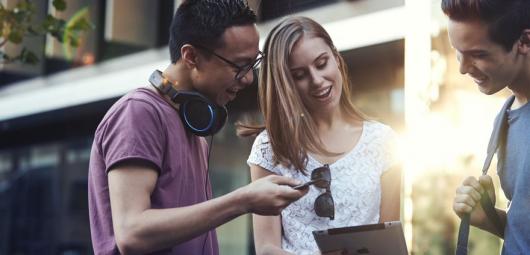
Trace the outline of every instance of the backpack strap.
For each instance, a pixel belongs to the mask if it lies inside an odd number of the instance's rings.
[[[512,95],[504,104],[496,120],[494,126],[489,142],[487,150],[487,156],[482,169],[482,174],[486,175],[490,166],[493,156],[498,150],[500,143],[505,140],[507,128],[507,113],[514,101],[515,97]],[[470,224],[470,215],[466,214],[462,218],[460,225],[456,250],[456,255],[467,255],[468,251],[469,228]],[[503,233],[504,231],[502,223],[496,211],[493,203],[487,192],[484,192],[481,196],[480,203],[489,219],[493,224],[499,233]]]

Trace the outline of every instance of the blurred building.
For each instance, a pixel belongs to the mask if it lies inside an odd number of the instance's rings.
[[[69,0],[67,11],[53,14],[68,19],[85,7],[96,28],[85,36],[77,49],[66,48],[51,38],[33,38],[23,43],[40,54],[41,62],[34,66],[16,64],[0,66],[0,254],[91,254],[87,193],[87,174],[90,149],[94,131],[107,109],[121,96],[135,88],[148,85],[147,78],[154,69],[163,69],[169,64],[168,31],[173,12],[181,0]],[[391,126],[401,134],[408,144],[403,150],[413,156],[406,160],[405,182],[402,199],[402,215],[409,249],[423,255],[429,248],[441,251],[429,254],[443,254],[452,249],[456,220],[449,207],[440,207],[444,221],[432,228],[421,226],[427,220],[432,201],[425,202],[425,196],[414,196],[414,190],[429,192],[430,184],[418,185],[418,180],[427,176],[449,176],[454,183],[462,173],[455,175],[455,165],[424,163],[439,159],[435,152],[458,161],[462,155],[474,155],[481,144],[448,153],[434,142],[441,142],[453,148],[461,136],[452,136],[444,142],[441,128],[474,114],[470,111],[459,114],[460,107],[471,98],[480,105],[477,93],[459,76],[443,27],[443,18],[439,11],[439,1],[413,0],[248,0],[259,16],[258,28],[263,39],[276,23],[287,15],[309,16],[324,25],[349,66],[355,94],[353,99],[368,115]],[[256,102],[257,87],[248,87],[228,106],[230,114],[228,125],[214,137],[210,171],[214,193],[219,196],[249,182],[249,171],[245,162],[253,140],[235,137],[234,121],[245,119],[259,119]],[[218,228],[222,254],[254,254],[251,230],[251,215],[246,215]],[[482,124],[493,119],[499,99],[487,101],[489,114],[481,115]],[[35,1],[40,19],[51,12],[51,1]],[[478,124],[475,119],[456,126],[462,129],[453,132],[466,136],[471,131],[465,128]],[[439,193],[446,202],[454,192],[453,186],[428,198],[437,201]],[[470,136],[472,143],[483,138],[485,144],[489,128]],[[1,0],[5,7],[13,6],[18,0]],[[431,146],[438,149],[429,154]],[[8,52],[18,49],[5,47]]]

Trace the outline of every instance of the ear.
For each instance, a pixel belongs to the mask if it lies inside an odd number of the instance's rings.
[[[522,33],[518,43],[518,51],[523,54],[529,54],[530,52],[530,29],[524,29]]]
[[[183,62],[188,68],[192,69],[196,67],[198,63],[199,60],[198,55],[197,48],[189,44],[186,44],[181,47],[181,58]]]

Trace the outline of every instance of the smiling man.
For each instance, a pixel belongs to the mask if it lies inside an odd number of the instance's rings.
[[[224,105],[235,98],[239,90],[251,84],[254,78],[253,70],[260,61],[261,54],[258,48],[259,37],[255,25],[255,15],[243,0],[189,0],[180,5],[171,24],[169,47],[172,63],[162,72],[156,71],[151,82],[155,88],[138,88],[118,100],[106,114],[96,131],[92,148],[89,170],[89,210],[92,241],[95,254],[219,254],[214,228],[242,214],[278,215],[281,210],[308,192],[290,188],[299,183],[293,179],[277,176],[257,181],[221,197],[211,199],[211,190],[207,175],[208,163],[208,144],[203,136],[215,133],[196,133],[180,110],[186,108],[186,95],[191,95],[208,103],[208,111],[184,111],[194,118],[204,118],[213,108],[221,112],[225,111]]]
[[[510,202],[508,210],[496,209],[504,229],[500,233],[489,220],[479,202],[482,193],[485,189],[494,200],[495,196],[491,176],[482,176],[478,179],[469,176],[457,190],[453,206],[454,211],[461,217],[467,213],[471,213],[470,224],[504,238],[503,254],[526,254],[530,249],[530,175],[530,105],[528,101],[530,94],[530,1],[526,0],[442,0],[442,9],[449,18],[448,31],[451,43],[456,51],[461,73],[470,76],[483,94],[492,95],[507,87],[516,98],[507,113],[508,127],[506,139],[499,153],[498,173],[504,193]]]

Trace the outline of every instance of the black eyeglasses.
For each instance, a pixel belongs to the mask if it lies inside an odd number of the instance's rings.
[[[305,183],[301,185],[293,187],[295,189],[302,189],[310,185],[315,185],[316,187],[325,189],[325,192],[319,195],[316,199],[314,203],[314,209],[317,215],[321,217],[329,217],[332,221],[334,218],[334,203],[330,187],[331,179],[331,175],[329,165],[325,164],[324,166],[314,169],[311,174],[311,181]]]
[[[204,46],[197,44],[193,45],[217,57],[223,61],[236,69],[237,69],[234,79],[239,81],[240,80],[251,70],[256,70],[259,65],[263,59],[264,55],[264,53],[260,51],[258,51],[258,55],[256,59],[250,63],[241,66],[219,55],[212,50]],[[256,75],[255,71],[254,73],[254,77]],[[252,78],[256,80],[256,77]]]

